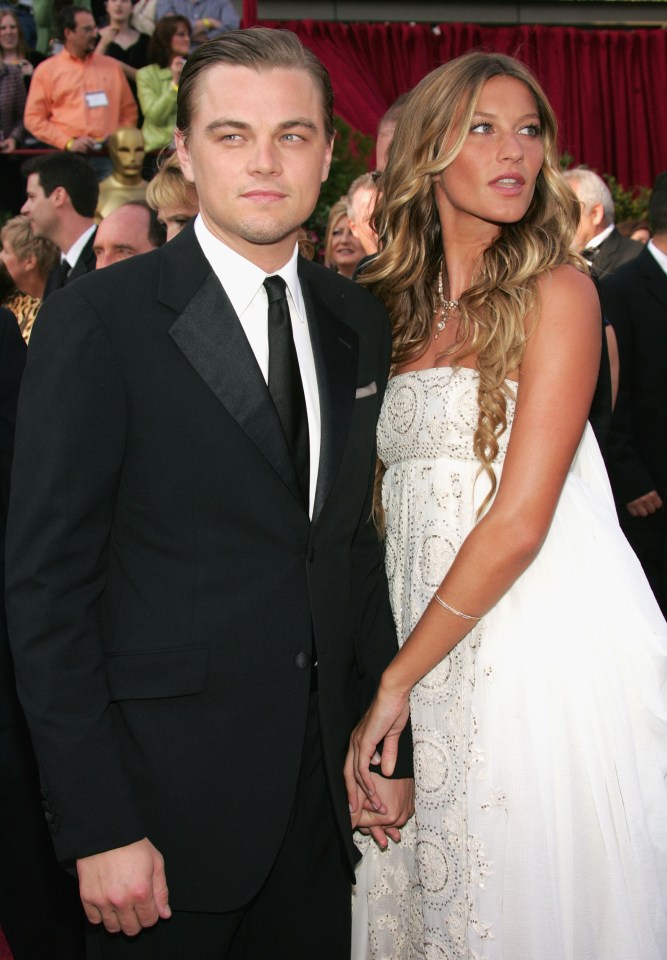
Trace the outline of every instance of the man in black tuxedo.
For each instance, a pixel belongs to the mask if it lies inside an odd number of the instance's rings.
[[[30,219],[33,235],[51,240],[61,250],[61,261],[48,277],[44,294],[44,299],[56,290],[95,269],[96,259],[93,249],[96,227],[94,218],[99,192],[98,184],[94,173],[87,163],[71,153],[55,152],[31,158],[22,165],[22,174],[27,177],[27,198],[20,212]]]
[[[650,200],[649,217],[654,235],[640,255],[601,282],[601,296],[604,314],[614,328],[618,342],[620,366],[619,389],[608,443],[608,467],[622,527],[642,564],[663,612],[667,615],[667,577],[665,501],[667,497],[667,175],[666,171],[657,178]]]
[[[348,739],[396,646],[378,540],[370,518],[375,466],[375,428],[388,374],[391,335],[385,309],[366,290],[297,255],[297,236],[328,173],[333,141],[333,97],[328,75],[317,59],[286,31],[235,31],[199,48],[186,63],[180,83],[176,143],[185,176],[196,184],[202,215],[162,249],[98,271],[57,294],[45,305],[31,347],[21,396],[8,539],[8,611],[21,695],[40,763],[47,815],[60,860],[77,865],[83,903],[91,923],[90,955],[99,958],[294,960],[348,960],[350,947],[350,891],[355,853],[342,772]],[[410,756],[401,759],[396,780],[379,782],[379,803],[361,816],[383,844],[411,809]]]
[[[38,774],[29,734],[16,694],[12,661],[7,634],[4,597],[4,562],[5,534],[17,399],[25,362],[26,346],[13,313],[0,307],[0,923],[15,960],[43,960],[47,943],[49,953],[60,960],[84,960],[84,918],[74,882],[57,863],[40,804]]]
[[[638,255],[643,250],[643,245],[622,235],[615,226],[615,214],[613,198],[605,181],[595,172],[584,167],[577,167],[565,172],[565,176],[581,204],[581,216],[575,244],[577,250],[591,266],[592,271],[599,280]]]

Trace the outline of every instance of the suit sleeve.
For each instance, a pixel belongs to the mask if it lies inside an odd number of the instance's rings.
[[[626,294],[623,286],[610,279],[601,283],[601,296],[604,314],[614,330],[617,339],[619,355],[619,385],[617,399],[611,422],[608,443],[608,462],[611,481],[617,501],[624,505],[655,489],[657,485],[634,442],[635,430],[633,424],[633,401],[637,371],[634,357],[632,308],[626,301]]]
[[[398,646],[390,602],[384,559],[384,546],[372,516],[375,481],[376,449],[374,444],[365,506],[353,547],[352,582],[354,586],[353,599],[353,612],[357,633],[357,644],[365,670],[362,686],[360,715],[368,708],[378,686],[382,673],[396,654]],[[386,387],[390,363],[391,345],[389,321],[383,310],[379,347],[378,410],[380,410]],[[411,728],[409,722],[400,738],[398,758],[393,778],[413,777]]]
[[[64,862],[133,842],[145,835],[133,803],[112,721],[104,666],[99,602],[105,587],[106,556],[125,442],[126,406],[122,380],[108,336],[93,307],[73,288],[56,292],[43,307],[31,343],[19,404],[7,537],[7,612],[20,698],[29,724],[40,769],[46,813],[58,857]]]

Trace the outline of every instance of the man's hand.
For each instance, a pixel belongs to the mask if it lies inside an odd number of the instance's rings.
[[[646,517],[653,514],[663,506],[663,502],[657,491],[653,490],[648,493],[626,504],[626,508],[630,514],[635,517]]]
[[[68,148],[71,152],[87,154],[94,150],[97,141],[93,138],[88,136],[80,136],[82,137],[73,138],[70,142]]]
[[[12,153],[16,150],[17,144],[15,138],[9,137],[3,140],[0,140],[0,152],[5,153]]]
[[[379,814],[371,805],[369,800],[360,792],[360,801],[357,810],[351,813],[353,827],[358,829],[363,833],[372,835],[375,841],[381,849],[386,849],[389,836],[395,843],[400,841],[400,829],[414,813],[414,779],[400,779],[390,780],[375,774],[371,774],[377,786],[377,792],[382,800],[387,813]]]
[[[160,918],[167,919],[171,916],[162,854],[145,838],[132,844],[77,860],[77,867],[81,900],[88,920],[94,924],[102,923],[110,933],[121,932],[135,936],[142,928],[153,926]]]

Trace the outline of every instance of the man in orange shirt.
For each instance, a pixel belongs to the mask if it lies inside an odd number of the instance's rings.
[[[62,9],[58,19],[59,30],[64,42],[64,51],[40,64],[34,72],[25,109],[24,122],[29,132],[40,141],[58,148],[84,154],[91,154],[119,127],[136,126],[138,117],[137,106],[118,60],[95,53],[97,30],[92,13],[79,7],[70,6]]]

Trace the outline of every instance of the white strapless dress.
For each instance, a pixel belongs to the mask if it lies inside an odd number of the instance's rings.
[[[667,629],[640,567],[619,528],[605,470],[592,430],[587,426],[562,492],[548,536],[537,558],[490,613],[412,692],[411,707],[415,747],[416,815],[400,844],[381,854],[366,838],[354,898],[354,960],[479,960],[667,960]],[[489,487],[473,454],[472,440],[477,418],[477,373],[465,368],[438,368],[395,376],[389,384],[378,428],[379,454],[387,468],[382,489],[387,521],[387,565],[394,615],[401,643],[410,634],[475,521],[475,512]],[[515,403],[508,400],[509,428],[501,439],[496,471],[501,475]]]

